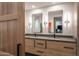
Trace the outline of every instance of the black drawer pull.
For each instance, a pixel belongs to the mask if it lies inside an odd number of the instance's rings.
[[[43,53],[43,51],[38,51],[40,50],[36,51],[39,53]]]
[[[45,45],[42,43],[36,43],[39,45]]]
[[[63,48],[70,49],[75,49],[72,47],[65,47]]]

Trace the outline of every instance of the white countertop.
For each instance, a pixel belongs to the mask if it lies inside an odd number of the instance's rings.
[[[76,40],[77,39],[69,38],[61,38],[63,37],[59,38],[47,37],[41,37],[37,36],[39,37],[29,36],[25,36],[26,39],[40,39],[44,40],[42,39],[47,40],[59,41],[63,41],[70,42],[74,42],[75,44]]]

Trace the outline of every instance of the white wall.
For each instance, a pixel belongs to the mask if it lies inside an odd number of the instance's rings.
[[[61,34],[68,35],[76,35],[76,31],[77,33],[76,28],[77,25],[75,24],[77,23],[76,20],[78,20],[73,18],[75,18],[74,13],[77,13],[73,10],[75,10],[74,7],[75,9],[75,4],[73,3],[64,3],[66,4],[57,5],[49,7],[45,7],[45,8],[38,9],[27,11],[26,10],[27,14],[26,12],[26,18],[25,18],[26,20],[25,24],[26,24],[25,26],[26,30],[25,28],[26,32],[25,30],[26,34],[28,32],[27,28],[28,26],[26,23],[30,22],[32,25],[32,14],[42,13],[43,14],[42,18],[43,30],[44,33],[47,33],[48,31],[48,12],[52,11],[56,11],[63,10],[63,33]],[[65,21],[68,19],[70,22],[68,25],[69,26],[66,26]],[[47,22],[47,25],[45,27],[44,25],[44,21]],[[74,22],[75,22],[75,23],[74,24]],[[32,27],[32,26],[31,25],[31,27]],[[75,28],[74,29],[74,27],[75,27]]]

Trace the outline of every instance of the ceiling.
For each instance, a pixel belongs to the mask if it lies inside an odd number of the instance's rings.
[[[25,5],[25,10],[30,10],[38,8],[40,8],[53,5],[62,3],[60,2],[26,2]]]

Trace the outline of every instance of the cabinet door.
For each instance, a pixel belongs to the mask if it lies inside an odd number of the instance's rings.
[[[34,40],[32,39],[25,39],[25,47],[34,47]]]
[[[20,55],[24,55],[24,11],[23,13],[24,10],[23,5],[24,7],[23,3],[12,3],[10,2],[11,3],[7,2],[2,3],[1,1],[0,6],[0,10],[1,8],[0,13],[0,51],[6,52],[12,54],[10,55],[15,55],[19,54]],[[19,49],[18,51],[17,47],[17,44],[20,44]]]
[[[49,51],[47,52],[52,54],[50,55],[69,55],[67,56],[72,55],[76,55],[76,44],[75,43],[71,43],[61,42],[51,41],[47,41],[47,48]]]
[[[32,39],[25,39],[25,52],[32,52],[34,49],[34,40]]]
[[[35,40],[35,47],[38,48],[45,48],[46,47],[45,40]]]

